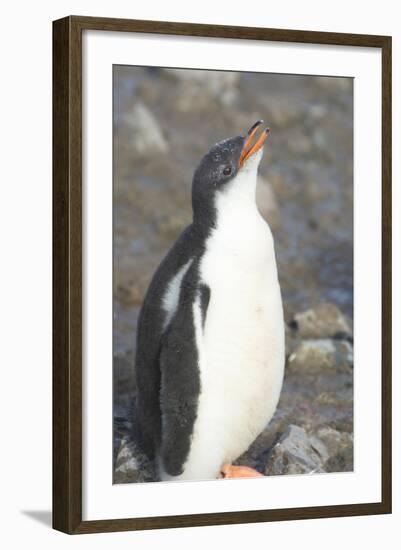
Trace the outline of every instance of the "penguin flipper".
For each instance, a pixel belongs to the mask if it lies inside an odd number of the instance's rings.
[[[160,396],[162,421],[161,460],[165,472],[171,476],[177,476],[182,474],[184,465],[189,453],[192,434],[196,418],[200,389],[199,354],[197,336],[197,329],[194,319],[194,303],[199,303],[201,312],[201,322],[203,326],[211,291],[204,285],[198,285],[195,276],[196,266],[188,272],[183,282],[180,298],[180,304],[174,317],[163,339],[160,356],[161,378],[161,387]]]
[[[197,255],[199,248],[199,238],[190,225],[184,231],[163,260],[154,274],[146,294],[139,316],[137,330],[137,339],[135,363],[135,384],[136,388],[135,407],[132,418],[133,430],[133,438],[138,441],[149,459],[153,460],[159,451],[161,436],[161,421],[160,398],[161,378],[160,357],[163,340],[166,330],[166,312],[161,306],[168,288],[168,284],[181,268]]]

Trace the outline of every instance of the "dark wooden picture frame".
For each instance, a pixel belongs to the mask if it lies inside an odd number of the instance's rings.
[[[53,22],[53,528],[71,534],[273,521],[391,513],[391,37],[380,36],[273,29],[114,19],[71,16]],[[227,38],[379,48],[382,56],[382,450],[382,493],[380,501],[372,503],[187,515],[87,521],[82,520],[82,249],[81,157],[82,97],[81,83],[82,61],[82,30],[95,30]]]

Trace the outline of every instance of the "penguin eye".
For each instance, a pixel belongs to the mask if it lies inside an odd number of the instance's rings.
[[[224,175],[229,176],[231,174],[232,170],[231,166],[228,165],[224,168],[223,173]]]

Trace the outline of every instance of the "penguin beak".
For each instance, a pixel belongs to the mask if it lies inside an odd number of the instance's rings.
[[[243,147],[241,151],[238,163],[238,168],[242,167],[245,161],[258,151],[263,145],[269,133],[270,129],[266,128],[256,137],[258,130],[263,123],[263,120],[259,120],[250,128],[244,141]]]

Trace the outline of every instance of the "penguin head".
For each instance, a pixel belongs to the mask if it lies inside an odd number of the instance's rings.
[[[257,170],[262,157],[262,148],[269,132],[268,127],[259,134],[258,130],[264,122],[260,120],[253,125],[245,136],[237,136],[226,139],[214,145],[202,159],[196,169],[194,174],[192,186],[192,199],[194,218],[212,226],[215,221],[215,207],[217,198],[221,195],[240,191],[240,188],[249,188],[253,185],[247,181],[254,181],[255,185]]]

